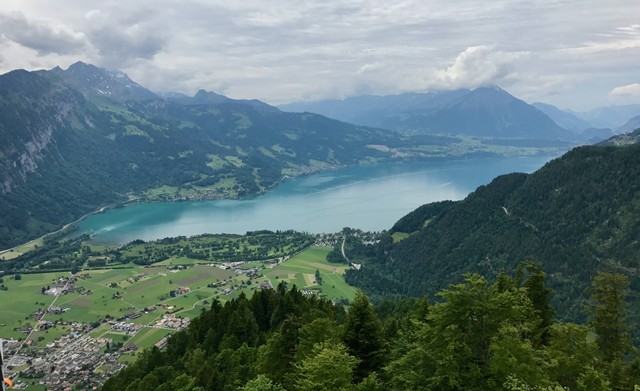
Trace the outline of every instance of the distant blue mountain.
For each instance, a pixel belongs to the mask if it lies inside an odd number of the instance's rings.
[[[587,121],[579,117],[573,112],[563,110],[553,105],[540,102],[532,103],[532,105],[544,113],[560,126],[565,129],[578,133],[582,133],[586,129],[593,128],[593,125]]]
[[[608,128],[616,130],[626,124],[633,117],[640,115],[640,104],[630,104],[626,105],[615,105],[597,108],[584,112],[571,112],[578,117],[591,123],[594,127],[603,128]]]
[[[513,96],[499,87],[491,86],[468,90],[464,89],[444,92],[412,93],[384,96],[363,96],[344,99],[307,103],[296,103],[279,106],[282,110],[301,112],[306,111],[320,114],[351,123],[405,132],[433,134],[461,134],[484,137],[524,139],[569,139],[573,136],[557,124],[540,110]]]

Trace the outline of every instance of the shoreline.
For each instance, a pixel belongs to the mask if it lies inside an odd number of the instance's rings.
[[[75,224],[92,215],[103,213],[107,210],[115,208],[129,203],[136,200],[131,199],[130,200],[109,204],[110,205],[103,206],[96,210],[85,214],[79,218],[73,221],[66,224],[59,229],[45,234],[37,238],[31,240],[25,243],[18,245],[8,249],[0,250],[0,255],[10,252],[21,253],[16,257],[18,257],[24,254],[17,250],[21,247],[35,245],[37,245],[37,242],[45,240],[48,237],[63,232]],[[5,261],[3,258],[0,262]]]

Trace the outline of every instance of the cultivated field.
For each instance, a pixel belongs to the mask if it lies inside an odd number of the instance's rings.
[[[331,251],[331,247],[311,247],[279,265],[275,269],[265,270],[264,274],[269,280],[274,287],[282,281],[286,281],[289,285],[295,284],[299,289],[317,292],[320,296],[336,300],[346,299],[350,302],[355,297],[356,289],[346,284],[343,276],[345,271],[350,267],[344,264],[337,264],[326,262],[326,255]],[[315,280],[316,271],[319,271],[323,283],[318,284]]]

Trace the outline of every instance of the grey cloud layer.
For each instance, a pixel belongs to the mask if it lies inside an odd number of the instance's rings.
[[[75,33],[67,28],[55,28],[45,23],[36,21],[30,21],[20,12],[10,12],[12,13],[0,14],[0,34],[6,38],[23,46],[33,49],[40,56],[51,54],[67,54],[80,53],[85,46],[85,38],[83,34],[79,33]]]
[[[608,93],[615,88],[640,82],[640,74],[634,59],[640,58],[640,29],[637,12],[626,0],[603,2],[598,0],[554,1],[545,0],[480,2],[476,1],[410,0],[395,2],[374,0],[358,1],[337,0],[318,2],[273,1],[157,1],[143,0],[134,2],[62,0],[45,4],[34,1],[5,0],[0,7],[0,49],[6,57],[0,68],[5,71],[13,67],[46,67],[69,64],[78,58],[112,68],[121,68],[141,83],[157,90],[173,90],[191,93],[199,88],[213,89],[236,97],[262,99],[276,103],[299,99],[333,98],[365,93],[396,93],[406,91],[471,87],[486,84],[498,84],[530,100],[548,100],[566,106],[605,104],[624,95]]]

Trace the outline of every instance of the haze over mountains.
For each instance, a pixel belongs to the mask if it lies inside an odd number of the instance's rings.
[[[528,104],[495,85],[472,90],[464,89],[449,91],[418,93],[406,93],[398,95],[350,97],[342,100],[329,100],[314,102],[297,102],[279,106],[283,110],[298,112],[313,112],[344,121],[362,125],[402,131],[434,134],[464,134],[473,136],[490,137],[544,139],[592,141],[604,140],[614,134],[629,130],[621,126],[634,116],[640,114],[640,105],[615,106],[605,107],[582,113],[562,110],[552,105],[540,102]]]

